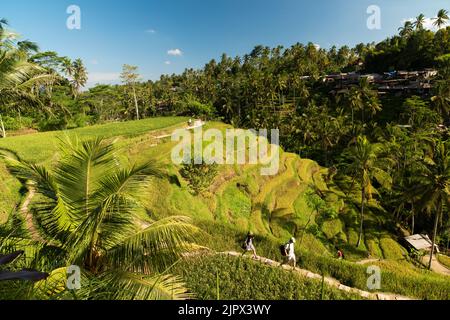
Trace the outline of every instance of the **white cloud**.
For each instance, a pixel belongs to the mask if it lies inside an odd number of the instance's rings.
[[[171,63],[171,61],[166,61],[164,62],[166,65],[170,65]]]
[[[93,65],[98,65],[99,64],[98,60],[94,59],[89,62]]]
[[[149,29],[145,31],[146,33],[155,34],[156,32],[157,31],[153,29]]]
[[[173,56],[182,56],[183,54],[183,52],[179,49],[170,49],[172,50],[168,50],[167,54]]]
[[[315,46],[316,50],[320,50],[321,48],[322,47],[318,44],[314,44],[314,48]]]

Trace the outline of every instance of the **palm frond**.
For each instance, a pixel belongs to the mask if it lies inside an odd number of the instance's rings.
[[[126,272],[117,272],[113,274],[109,283],[111,292],[110,299],[119,300],[183,300],[193,298],[193,295],[189,293],[181,279],[178,277],[170,275],[158,275],[148,276],[136,273]]]
[[[113,268],[124,268],[142,272],[149,269],[158,270],[164,270],[184,253],[199,249],[200,248],[189,245],[199,236],[200,230],[192,224],[190,218],[179,216],[172,216],[155,222],[145,229],[124,239],[119,245],[106,252],[106,258]]]

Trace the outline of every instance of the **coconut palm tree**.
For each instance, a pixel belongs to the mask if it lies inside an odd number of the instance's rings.
[[[33,208],[33,214],[38,225],[35,230],[40,241],[58,250],[58,256],[64,266],[76,265],[81,267],[88,276],[101,280],[101,284],[93,291],[109,299],[124,299],[185,298],[189,296],[179,278],[162,273],[185,252],[191,250],[194,234],[199,230],[191,224],[188,218],[175,216],[156,221],[142,219],[142,195],[153,177],[162,177],[161,170],[151,161],[140,165],[121,166],[113,143],[98,138],[91,141],[66,140],[62,145],[60,161],[51,169],[6,155],[6,161],[11,172],[26,183],[28,190],[37,193],[41,199]]]
[[[81,88],[85,86],[88,79],[87,71],[81,59],[76,59],[73,63],[73,76],[72,85],[75,99],[77,98],[80,92]]]
[[[74,70],[72,61],[67,57],[63,57],[61,63],[61,68],[62,70],[68,78],[72,78]]]
[[[449,19],[448,11],[444,9],[440,9],[438,13],[436,18],[434,18],[435,22],[434,20],[433,26],[435,26],[439,29],[445,25]]]
[[[343,90],[341,94],[338,97],[338,104],[340,101],[342,95],[345,98],[347,103],[351,110],[352,125],[354,126],[354,111],[361,111],[362,120],[364,123],[364,114],[366,109],[371,113],[369,114],[374,115],[378,112],[382,110],[378,99],[378,95],[376,91],[373,91],[367,78],[362,78],[359,83],[359,85],[355,85],[348,89]]]
[[[450,151],[448,142],[438,141],[436,144],[432,157],[426,158],[424,160],[424,169],[416,181],[416,187],[413,192],[420,197],[419,204],[421,209],[430,214],[434,213],[434,223],[432,239],[432,250],[430,256],[429,264],[428,268],[431,269],[432,257],[433,257],[437,236],[439,220],[441,222],[444,210],[450,210]]]
[[[413,28],[413,22],[409,21],[405,21],[404,25],[397,29],[400,31],[399,34],[402,37],[408,37],[412,34],[414,29]]]
[[[417,16],[415,21],[414,21],[413,25],[416,29],[417,30],[423,30],[426,19],[424,13],[423,15],[422,13]]]
[[[13,102],[19,101],[23,104],[32,105],[37,105],[41,103],[38,98],[39,92],[38,88],[55,78],[55,76],[48,74],[45,69],[33,63],[28,60],[28,51],[34,48],[31,44],[22,42],[21,46],[17,41],[17,35],[6,29],[7,21],[1,18],[0,23],[0,105],[7,107]],[[0,137],[6,137],[6,133],[0,114]]]
[[[364,113],[367,108],[367,110],[372,116],[376,114],[378,112],[382,110],[381,105],[378,98],[378,93],[377,91],[372,89],[369,81],[367,77],[363,77],[360,81],[358,90],[359,90],[363,99],[362,114],[362,120],[364,123]]]
[[[8,20],[4,18],[1,18],[0,21],[0,30],[3,30],[5,25],[8,25]]]
[[[73,98],[77,99],[82,87],[86,85],[88,78],[87,71],[81,59],[77,59],[74,61],[72,61],[66,57],[62,59],[62,70],[66,75],[70,81]]]
[[[361,92],[358,88],[357,86],[352,86],[351,88],[344,91],[343,94],[346,99],[351,110],[351,114],[352,126],[354,126],[354,112],[358,110],[362,110],[364,105],[363,97]]]
[[[450,116],[450,91],[449,82],[448,80],[444,80],[442,81],[438,81],[436,85],[435,91],[436,93],[431,99],[433,105],[435,109],[444,119],[448,119]]]
[[[365,136],[358,136],[355,145],[344,151],[343,156],[344,164],[343,162],[344,171],[350,175],[353,179],[353,181],[359,184],[361,194],[360,209],[360,217],[359,234],[357,243],[357,247],[359,247],[362,239],[365,209],[366,202],[375,191],[372,182],[374,179],[384,187],[390,188],[392,181],[392,179],[384,169],[384,159],[380,157],[381,151],[381,145],[370,143]]]

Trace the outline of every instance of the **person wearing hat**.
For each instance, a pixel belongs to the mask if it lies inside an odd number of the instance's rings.
[[[285,255],[286,259],[285,260],[280,266],[287,263],[288,264],[290,264],[292,261],[293,267],[294,270],[296,267],[296,262],[295,249],[294,245],[296,241],[296,240],[293,236],[286,245],[285,248],[286,253]]]
[[[254,234],[251,232],[248,233],[242,248],[243,248],[244,252],[243,252],[242,256],[244,256],[246,252],[252,251],[253,253],[253,258],[256,259],[257,257],[256,251],[255,247],[253,243],[254,238]]]

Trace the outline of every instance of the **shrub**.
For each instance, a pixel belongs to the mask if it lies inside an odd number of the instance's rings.
[[[181,176],[187,181],[190,187],[194,194],[198,195],[204,191],[210,186],[214,179],[217,174],[217,164],[204,164],[206,163],[199,164],[195,164],[193,158],[190,163],[183,165],[180,171]]]
[[[214,109],[212,105],[208,104],[204,104],[190,97],[183,100],[175,102],[174,107],[176,113],[180,115],[185,115],[195,117],[202,117],[209,118],[214,114]]]
[[[73,116],[73,117],[69,122],[67,125],[69,128],[81,128],[92,124],[95,123],[94,118],[95,117],[85,115],[83,114],[77,114]]]
[[[187,109],[189,113],[193,116],[198,117],[204,116],[208,118],[212,116],[213,112],[213,107],[210,105],[203,104],[197,101],[193,100],[187,102]]]
[[[25,128],[32,128],[33,126],[33,120],[32,118],[24,117],[19,117],[15,118],[7,116],[3,116],[2,118],[4,126],[5,126],[5,130],[19,130]]]
[[[64,117],[60,117],[62,118],[53,118],[41,120],[38,125],[39,130],[42,131],[52,131],[63,130],[67,129],[67,127],[68,123],[66,118]]]

